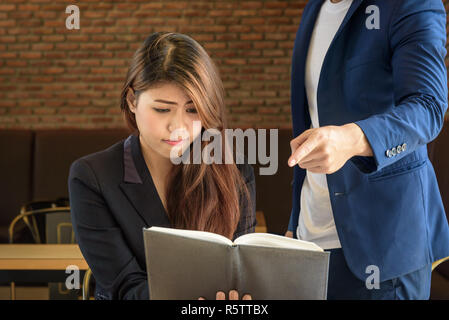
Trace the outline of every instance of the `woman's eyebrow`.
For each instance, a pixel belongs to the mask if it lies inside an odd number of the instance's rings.
[[[155,99],[157,100],[154,100],[154,102],[158,102],[174,105],[179,105],[176,102],[159,99]],[[190,101],[186,102],[186,105],[192,103],[192,100],[188,100]]]

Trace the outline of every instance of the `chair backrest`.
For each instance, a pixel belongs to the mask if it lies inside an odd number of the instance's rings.
[[[30,203],[23,206],[20,214],[13,219],[8,228],[9,243],[14,243],[17,238],[15,235],[16,228],[23,231],[23,229],[27,230],[30,234],[34,243],[76,243],[74,232],[70,220],[70,208],[64,198],[64,201],[42,201]]]

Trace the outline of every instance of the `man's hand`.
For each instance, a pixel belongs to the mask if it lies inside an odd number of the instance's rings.
[[[293,232],[291,231],[286,231],[285,235],[284,236],[286,237],[293,238]]]
[[[297,164],[302,168],[315,173],[331,174],[339,170],[348,160],[354,156],[373,156],[372,150],[362,130],[355,123],[351,123],[341,126],[326,126],[307,130],[290,142],[292,154],[288,161],[288,165],[292,167]]]

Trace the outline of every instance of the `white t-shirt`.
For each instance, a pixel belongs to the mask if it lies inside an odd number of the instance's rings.
[[[297,237],[300,239],[314,242],[324,249],[341,248],[341,246],[335,225],[328,189],[326,174],[319,174],[306,171],[306,175],[302,186],[300,202],[301,208],[297,230]],[[320,75],[323,62],[330,45],[346,14],[353,0],[343,0],[337,3],[333,3],[329,0],[326,0],[323,4],[318,15],[311,38],[306,62],[305,85],[309,108],[309,112],[311,119],[311,127],[315,128],[319,127],[317,99],[317,92]]]

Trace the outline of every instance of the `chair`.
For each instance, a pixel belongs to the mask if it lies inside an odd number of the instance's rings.
[[[83,300],[90,300],[90,287],[92,282],[91,281],[93,278],[91,269],[89,268],[84,275],[82,286],[82,296]]]
[[[39,201],[31,202],[21,207],[20,214],[13,219],[8,228],[8,240],[10,244],[14,243],[14,232],[17,224],[22,221],[28,229],[31,234],[34,243],[48,243],[46,235],[45,218],[43,219],[47,214],[56,213],[66,213],[70,214],[70,208],[65,199],[59,200],[53,201]],[[75,243],[74,235],[72,229],[72,240],[68,243]],[[56,241],[56,243],[61,243],[60,241]]]
[[[8,240],[10,244],[15,243],[15,230],[19,223],[23,223],[31,235],[33,243],[39,244],[44,243],[76,243],[73,229],[70,222],[66,219],[70,217],[70,208],[66,199],[59,199],[55,201],[37,201],[28,203],[21,208],[20,214],[13,219],[8,228]],[[10,282],[11,296],[11,300],[15,300],[15,282]],[[70,228],[70,235],[63,241],[63,229],[68,227]]]
[[[446,257],[442,259],[436,261],[432,263],[432,271],[442,263],[449,260],[449,256],[447,257]]]

